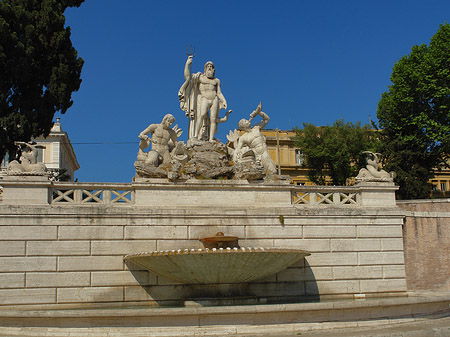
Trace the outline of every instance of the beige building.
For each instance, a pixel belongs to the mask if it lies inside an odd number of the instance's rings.
[[[268,149],[270,155],[282,175],[289,175],[293,184],[298,185],[312,185],[307,176],[307,169],[303,168],[303,155],[300,149],[295,147],[294,142],[291,138],[295,136],[295,131],[289,130],[283,130],[263,129],[262,132],[266,138],[266,142]]]
[[[262,131],[265,136],[268,149],[271,157],[280,169],[282,175],[289,175],[293,184],[298,185],[312,185],[307,176],[307,170],[302,168],[303,160],[301,149],[297,148],[292,139],[295,135],[295,131],[291,130],[278,130],[268,129]],[[432,183],[434,193],[449,193],[450,189],[450,169],[446,168],[442,168],[441,170],[434,170],[434,177],[430,182]]]
[[[441,194],[441,193],[448,197],[450,196],[450,169],[448,168],[443,168],[440,170],[435,170],[434,173],[434,177],[431,181],[431,182],[433,186],[433,194]]]
[[[70,142],[67,132],[63,131],[59,117],[53,126],[49,134],[46,138],[42,137],[35,138],[33,139],[37,144],[45,146],[45,149],[39,149],[38,162],[43,162],[49,171],[57,172],[62,169],[66,170],[65,174],[69,175],[68,180],[70,181],[74,181],[74,172],[80,168],[80,166],[78,162],[73,148]],[[4,173],[10,161],[9,158],[5,157],[1,164],[2,173]]]

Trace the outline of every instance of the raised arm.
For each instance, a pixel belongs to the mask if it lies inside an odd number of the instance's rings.
[[[265,127],[270,120],[269,116],[265,113],[262,110],[262,103],[260,102],[256,110],[255,110],[250,114],[250,118],[249,121],[252,121],[252,119],[259,115],[262,117],[262,121],[258,122],[260,123],[255,124],[255,126],[259,126],[261,129]]]
[[[261,128],[261,129],[265,127],[270,120],[269,116],[265,113],[262,111],[260,111],[259,114],[262,117],[262,121],[258,122],[260,123],[255,124]]]
[[[191,75],[191,65],[193,61],[193,56],[188,56],[188,58],[185,65],[184,74],[185,80],[189,80],[189,79]]]

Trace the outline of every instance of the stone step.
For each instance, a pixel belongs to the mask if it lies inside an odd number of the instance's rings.
[[[372,334],[374,329],[382,327],[390,329],[405,324],[423,321],[432,330],[434,321],[442,331],[447,331],[450,302],[450,295],[446,293],[434,293],[432,294],[413,294],[408,297],[399,297],[358,300],[346,300],[311,303],[209,307],[163,308],[130,307],[126,308],[101,308],[79,309],[58,307],[32,308],[0,308],[0,336],[16,337],[71,336],[85,337],[90,336],[157,336],[161,337],[172,336],[294,336],[300,333],[305,337],[309,333],[327,333],[326,329],[353,329],[368,328]],[[438,325],[436,318],[442,319]]]

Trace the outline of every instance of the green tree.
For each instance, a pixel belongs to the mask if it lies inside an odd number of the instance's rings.
[[[0,159],[8,152],[13,156],[16,150],[15,141],[28,141],[33,137],[42,135],[47,136],[52,126],[52,120],[55,112],[65,113],[72,104],[71,94],[79,89],[81,81],[80,76],[83,64],[83,60],[77,56],[77,52],[72,45],[70,37],[70,27],[65,27],[65,19],[64,12],[67,7],[78,6],[85,0],[1,0],[0,5]]]
[[[321,126],[317,126],[307,123],[303,123],[303,129],[295,128],[296,134],[294,138],[295,145],[300,148],[304,156],[305,162],[304,166],[308,169],[308,176],[309,180],[318,185],[324,185],[327,175],[331,180],[333,185],[345,185],[347,178],[354,177],[358,174],[359,169],[365,166],[365,156],[362,152],[368,150],[375,151],[378,143],[378,134],[368,125],[361,126],[360,121],[355,124],[350,122],[344,123],[344,120],[337,120],[333,125]]]
[[[392,83],[389,87],[389,91],[383,93],[378,105],[377,115],[382,132],[382,152],[386,158],[385,165],[387,170],[391,170],[397,173],[396,181],[400,186],[398,193],[399,199],[429,198],[432,186],[427,182],[433,175],[432,170],[445,163],[447,157],[450,152],[450,24],[442,24],[436,34],[432,37],[429,45],[413,46],[410,54],[403,57],[395,64],[390,78]]]

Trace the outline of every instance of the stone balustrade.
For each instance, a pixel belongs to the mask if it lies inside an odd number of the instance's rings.
[[[337,187],[333,186],[326,186],[322,187],[316,186],[303,186],[301,187],[296,187],[292,192],[292,204],[299,205],[320,205],[324,206],[329,205],[337,205],[341,206],[344,205],[359,206],[361,203],[361,193],[359,188],[355,187],[345,187],[341,186]]]
[[[295,186],[292,190],[292,204],[296,205],[319,206],[395,206],[395,192],[398,188],[393,183],[385,182],[361,182],[353,186]]]
[[[116,184],[86,183],[82,184],[76,183],[55,183],[51,186],[49,195],[50,197],[49,204],[55,205],[58,204],[83,204],[88,205],[105,204],[130,205],[134,204],[134,190],[131,184]]]
[[[147,205],[160,206],[173,203],[183,206],[203,205],[208,206],[234,206],[266,204],[268,199],[273,200],[273,206],[285,206],[289,204],[299,206],[363,207],[368,206],[384,207],[395,206],[395,192],[398,188],[392,183],[376,183],[364,182],[351,186],[297,186],[291,185],[284,181],[277,181],[270,183],[257,183],[244,181],[226,180],[196,180],[172,183],[165,179],[152,179],[145,181],[129,183],[99,183],[55,182],[49,181],[43,177],[18,177],[5,177],[0,182],[3,187],[3,204],[69,205],[75,204],[89,206],[102,205],[130,205],[143,206]]]

